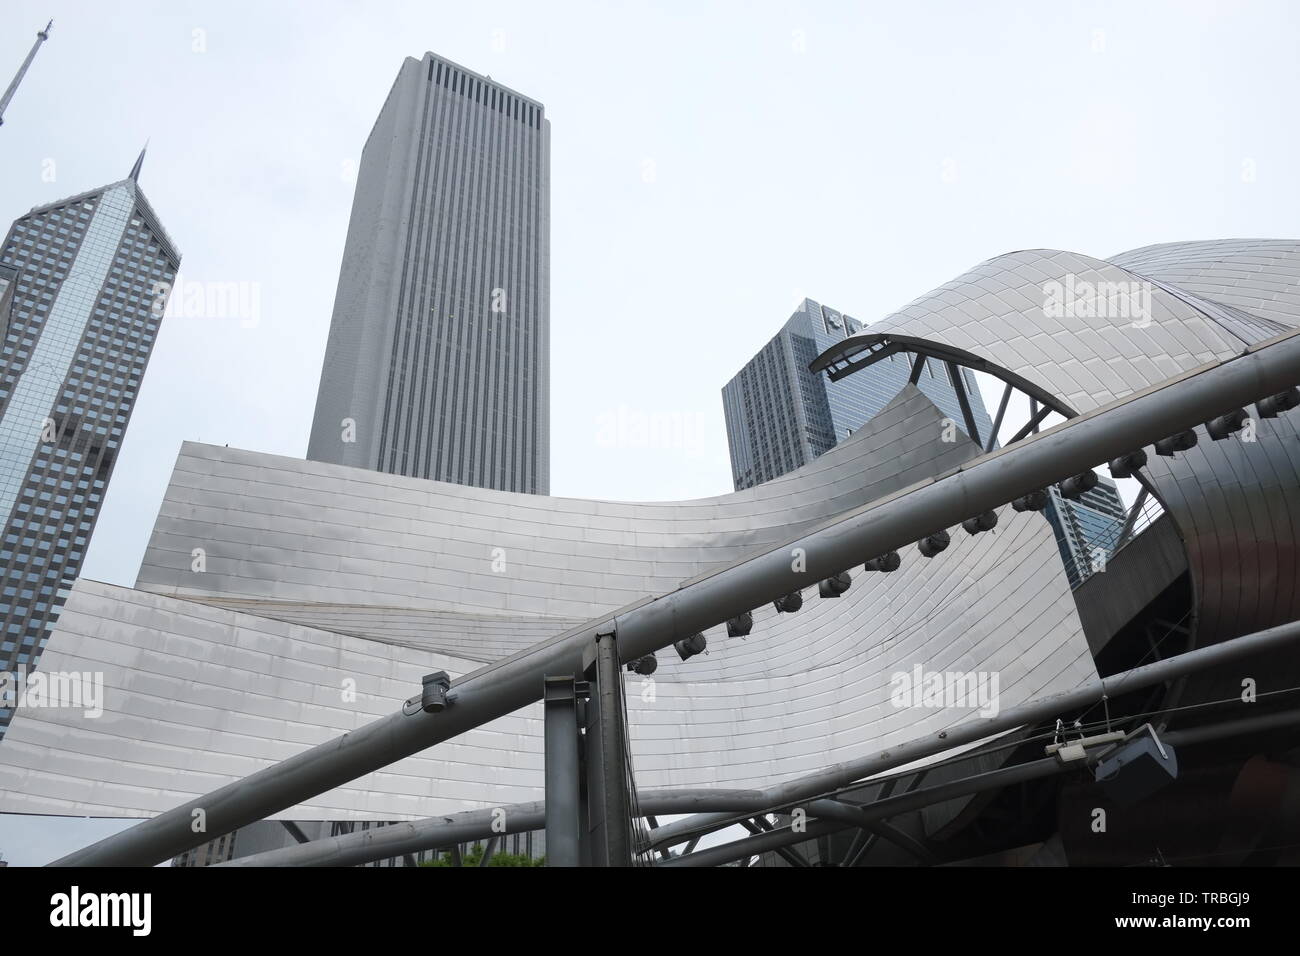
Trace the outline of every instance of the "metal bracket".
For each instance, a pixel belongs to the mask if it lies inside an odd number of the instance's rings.
[[[1120,742],[1126,740],[1126,735],[1122,732],[1115,731],[1089,736],[1081,737],[1073,741],[1062,741],[1049,744],[1045,747],[1045,753],[1049,756],[1055,755],[1060,763],[1067,764],[1084,760],[1088,757],[1088,749]]]

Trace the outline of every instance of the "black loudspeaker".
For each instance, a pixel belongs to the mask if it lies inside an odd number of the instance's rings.
[[[1095,778],[1107,796],[1121,806],[1132,806],[1177,779],[1178,767],[1174,749],[1160,741],[1148,724],[1099,761],[1095,769]]]

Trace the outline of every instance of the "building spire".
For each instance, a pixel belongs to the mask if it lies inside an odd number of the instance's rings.
[[[2,125],[4,112],[25,75],[42,43],[48,39],[54,21],[51,19],[45,28],[37,33],[37,38],[14,78],[0,99],[0,125]]]
[[[132,168],[128,179],[138,183],[139,176],[141,171],[143,162],[148,148],[149,141],[147,140]]]

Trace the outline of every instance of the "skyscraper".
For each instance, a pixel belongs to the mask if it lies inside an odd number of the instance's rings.
[[[1119,536],[1128,515],[1113,479],[1098,474],[1099,483],[1076,500],[1064,498],[1055,485],[1048,488],[1049,504],[1044,513],[1053,526],[1067,575],[1072,587],[1076,587],[1097,570],[1101,569],[1120,543]]]
[[[541,103],[427,52],[422,60],[406,58],[362,153],[307,457],[316,460],[489,488],[546,494],[549,489],[549,125]]]
[[[181,259],[138,186],[143,152],[126,180],[36,208],[13,223],[0,252],[0,305],[8,303],[0,365],[0,648],[0,672],[24,672],[35,668],[47,635],[80,568],[156,336],[165,299]],[[0,708],[0,729],[6,726],[13,711]]]
[[[831,345],[863,330],[858,320],[806,298],[778,334],[722,389],[735,489],[739,490],[763,483],[804,465],[823,454],[881,411],[909,381],[910,358],[898,354],[838,383],[809,371],[809,364]],[[946,416],[958,424],[963,421],[957,394],[943,363],[929,359],[917,385]],[[993,428],[970,370],[960,370],[980,434],[987,435]]]

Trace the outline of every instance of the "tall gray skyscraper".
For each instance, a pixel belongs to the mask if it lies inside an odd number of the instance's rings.
[[[311,459],[489,488],[546,494],[549,490],[549,125],[542,104],[427,52],[422,60],[407,57],[363,150],[307,456]]]
[[[166,298],[181,258],[137,185],[143,152],[126,180],[36,208],[14,222],[0,251],[0,305],[7,303],[0,366],[0,650],[0,672],[25,672],[35,668],[47,635],[80,568],[157,333]],[[0,728],[7,726],[12,709],[0,707]]]

